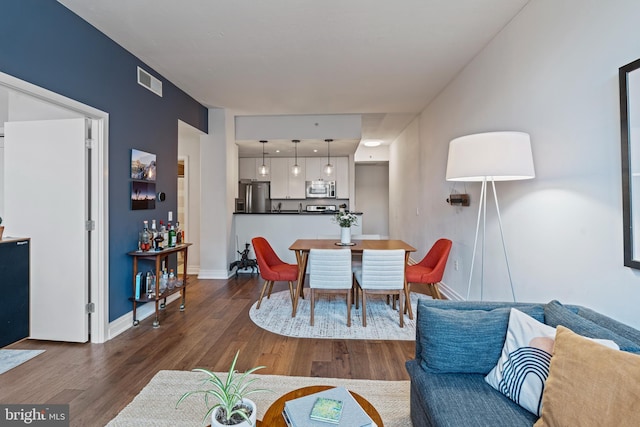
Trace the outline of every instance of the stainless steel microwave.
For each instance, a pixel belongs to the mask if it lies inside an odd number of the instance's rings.
[[[319,180],[315,181],[306,181],[306,198],[336,198],[336,186],[335,181],[330,181]]]

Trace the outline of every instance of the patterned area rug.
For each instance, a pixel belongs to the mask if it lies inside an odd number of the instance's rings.
[[[44,352],[46,350],[22,350],[4,349],[0,351],[0,374],[1,374],[31,359]]]
[[[280,335],[303,338],[350,339],[385,340],[415,340],[415,315],[418,298],[430,298],[429,296],[411,293],[411,303],[414,314],[414,321],[405,315],[405,327],[400,328],[398,311],[393,309],[391,305],[386,305],[386,296],[376,295],[367,296],[367,327],[362,327],[362,306],[357,310],[352,305],[351,316],[351,327],[346,327],[346,297],[338,294],[322,294],[316,299],[314,319],[314,326],[310,326],[310,297],[306,295],[305,299],[299,299],[297,314],[295,318],[291,317],[291,303],[288,290],[271,294],[271,298],[264,297],[260,309],[256,309],[257,301],[250,309],[250,317],[255,324],[264,329]]]
[[[206,409],[203,398],[199,396],[188,397],[177,409],[175,404],[184,392],[197,389],[202,385],[203,374],[186,371],[159,371],[131,402],[112,420],[106,426],[111,427],[145,427],[149,426],[166,427],[197,427],[209,424],[210,418],[206,423],[202,423]],[[255,383],[256,387],[270,390],[269,392],[252,394],[250,398],[256,403],[258,410],[257,419],[262,419],[269,406],[280,396],[295,389],[312,385],[342,386],[359,394],[372,403],[379,413],[386,427],[411,427],[409,399],[409,381],[380,381],[282,376],[253,374],[249,376],[261,379]],[[227,374],[219,373],[220,378],[224,380]]]

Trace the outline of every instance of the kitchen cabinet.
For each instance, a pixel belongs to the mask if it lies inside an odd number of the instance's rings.
[[[327,163],[327,157],[314,157],[312,158],[306,158],[306,180],[309,181],[317,180],[334,181],[336,180],[336,163],[337,158],[333,157],[331,159],[331,163],[334,167],[332,174],[328,176],[324,174],[324,167]]]
[[[2,297],[0,301],[0,348],[29,336],[30,332],[30,301],[29,297],[30,287],[30,239],[6,239],[0,241],[0,293]]]
[[[305,186],[305,158],[298,158],[298,164],[301,168],[301,173],[297,176],[291,175],[291,169],[295,162],[295,158],[271,158],[271,199],[305,199],[306,195]]]
[[[323,169],[327,162],[327,157],[319,157],[317,158],[306,158],[306,180],[310,181],[322,179],[326,181],[336,181],[336,197],[339,199],[349,199],[349,157],[331,157],[331,163],[334,167],[333,173],[329,176],[325,175]]]
[[[262,176],[258,174],[258,169],[263,163],[262,157],[258,158],[239,158],[239,167],[238,172],[239,179],[246,179],[262,181],[271,181],[271,158],[265,158],[264,161],[269,170],[268,176]]]

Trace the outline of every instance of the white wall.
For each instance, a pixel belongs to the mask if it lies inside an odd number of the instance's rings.
[[[233,211],[235,198],[229,180],[237,181],[237,151],[235,162],[229,162],[229,137],[233,138],[233,119],[227,111],[223,109],[210,108],[209,112],[208,133],[200,138],[201,146],[201,235],[200,267],[199,278],[208,279],[220,279],[228,277],[228,271],[229,261],[233,247],[231,243]],[[235,169],[235,180],[232,176]]]
[[[355,210],[363,212],[365,219],[362,224],[362,234],[378,234],[384,236],[389,236],[389,169],[388,164],[373,165],[359,164],[355,164]]]
[[[457,191],[470,193],[472,204],[470,208],[452,207],[443,202],[454,185],[445,181],[448,142],[455,137],[476,132],[499,130],[516,130],[530,133],[537,177],[533,180],[497,184],[516,295],[520,301],[546,301],[557,299],[565,303],[583,304],[639,328],[637,305],[640,300],[640,272],[623,266],[618,80],[618,68],[640,57],[636,35],[640,4],[637,0],[532,0],[521,12],[454,80],[400,136],[391,149],[390,177],[391,234],[408,241],[424,253],[434,240],[442,236],[451,238],[454,243],[444,282],[456,292],[466,296],[480,184],[456,184]],[[510,291],[492,201],[489,197],[485,300],[510,300]],[[474,280],[471,299],[479,298],[479,280]],[[459,260],[460,271],[453,269],[453,260]],[[420,216],[412,215],[417,206]]]
[[[185,228],[185,233],[187,241],[193,244],[189,251],[187,270],[188,274],[198,274],[200,267],[200,252],[201,248],[200,244],[201,192],[201,169],[200,140],[201,132],[195,128],[185,123],[180,121],[179,126],[178,149],[178,156],[183,157],[187,159],[185,166],[188,179],[188,187],[183,190],[187,193],[186,198],[188,204],[187,211],[188,216],[185,223],[180,226]]]

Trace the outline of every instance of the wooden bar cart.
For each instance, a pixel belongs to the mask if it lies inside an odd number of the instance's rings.
[[[155,302],[155,319],[153,323],[154,328],[159,327],[159,310],[165,307],[167,297],[177,292],[181,292],[181,298],[180,311],[184,311],[185,307],[187,280],[187,264],[188,248],[193,243],[182,243],[172,247],[166,248],[161,250],[139,251],[132,251],[127,254],[133,257],[133,296],[129,298],[133,304],[133,325],[136,326],[140,323],[136,315],[137,305],[142,303]],[[167,288],[164,292],[160,293],[160,282],[161,266],[163,261],[168,262],[168,255],[183,253],[184,267],[182,277],[182,285],[171,289]],[[138,274],[138,259],[154,260],[155,264],[155,274],[156,278],[155,287],[155,291],[153,294],[141,293],[136,299],[136,286],[137,288],[136,278]],[[181,279],[176,275],[179,280]]]

